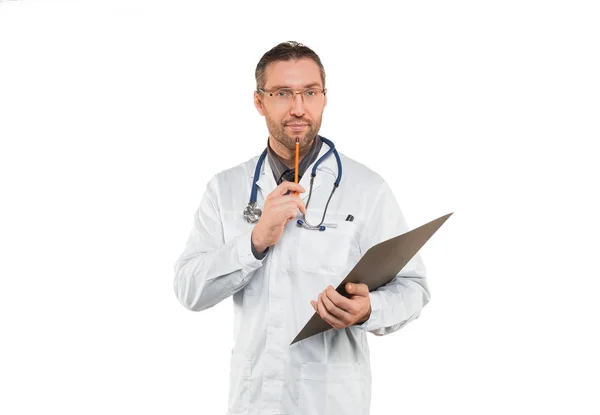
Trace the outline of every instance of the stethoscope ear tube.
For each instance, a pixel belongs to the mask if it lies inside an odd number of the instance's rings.
[[[307,223],[300,219],[298,219],[297,222],[297,226],[302,227],[306,229],[313,230],[325,231],[327,227],[328,228],[337,228],[337,224],[333,223],[322,223],[321,225],[317,226],[312,226],[307,224]]]

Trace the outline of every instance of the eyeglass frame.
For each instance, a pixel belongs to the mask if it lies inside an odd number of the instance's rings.
[[[293,95],[292,99],[291,99],[290,103],[294,103],[296,95],[301,95],[303,104],[304,102],[304,93],[310,90],[316,90],[321,92],[324,98],[326,96],[327,90],[326,88],[321,88],[309,87],[303,89],[299,92],[291,88],[278,88],[274,90],[268,90],[260,88],[257,89],[257,92],[263,94],[267,93],[271,95],[268,96],[274,97],[274,92],[282,90],[287,91],[291,91]]]

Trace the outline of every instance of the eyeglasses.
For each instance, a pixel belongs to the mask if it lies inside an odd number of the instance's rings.
[[[310,105],[311,104],[315,104],[321,102],[322,98],[326,93],[326,89],[312,88],[306,88],[297,92],[288,88],[279,88],[281,89],[271,90],[258,89],[257,91],[264,94],[267,93],[271,97],[272,97],[277,104],[288,105],[294,101],[296,95],[301,95],[304,104]]]

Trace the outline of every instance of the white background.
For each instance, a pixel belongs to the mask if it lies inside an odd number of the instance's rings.
[[[202,313],[191,313],[178,304],[172,289],[173,264],[181,252],[206,183],[214,174],[260,154],[266,143],[267,127],[252,105],[255,66],[262,54],[281,41],[298,40],[316,50],[327,70],[329,97],[321,133],[335,141],[340,151],[382,174],[392,186],[411,228],[452,211],[456,212],[423,249],[433,298],[418,320],[386,338],[370,336],[373,372],[372,414],[600,414],[599,265],[598,141],[600,137],[600,17],[596,1],[426,1],[391,4],[354,2],[324,5],[317,2],[220,2],[218,7],[196,0],[0,1],[0,414],[225,414],[233,321],[231,298]]]

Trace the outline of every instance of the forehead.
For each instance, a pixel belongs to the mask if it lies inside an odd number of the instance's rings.
[[[284,86],[294,88],[301,88],[310,85],[316,84],[322,87],[321,74],[318,65],[311,59],[302,59],[298,60],[277,61],[270,64],[266,70],[266,81],[265,88],[269,89],[275,86],[279,87]]]

